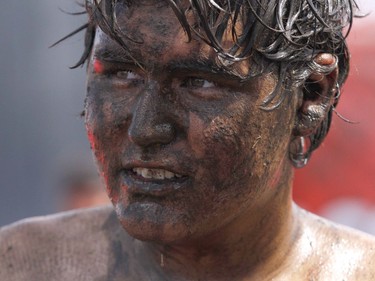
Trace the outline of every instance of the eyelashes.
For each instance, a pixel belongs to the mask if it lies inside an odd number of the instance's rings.
[[[113,76],[120,79],[129,80],[133,80],[138,79],[138,80],[142,79],[142,77],[134,72],[130,69],[125,69],[118,67],[118,65],[112,63],[108,64],[98,59],[94,59],[93,62],[93,71],[95,74]]]
[[[189,77],[182,81],[180,85],[180,86],[186,88],[211,88],[216,86],[215,83],[211,82],[211,81],[203,79],[204,78],[194,77]]]
[[[135,73],[130,70],[121,70],[123,71],[118,71],[115,73],[117,78],[127,80],[143,80],[141,76]]]
[[[116,89],[134,89],[137,87],[145,84],[145,78],[134,70],[134,66],[122,63],[102,61],[101,59],[94,57],[92,64],[93,73],[106,80],[100,80],[103,81],[110,81]],[[186,75],[186,74],[176,74],[171,80],[172,86],[176,89],[185,89],[196,95],[212,95],[212,90],[220,92],[221,87],[215,82],[207,77]]]

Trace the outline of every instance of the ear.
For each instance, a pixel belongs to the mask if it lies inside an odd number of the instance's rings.
[[[315,146],[314,149],[318,146],[324,138],[329,128],[333,105],[334,106],[337,101],[339,88],[338,87],[338,65],[337,57],[333,55],[325,53],[317,55],[313,62],[313,72],[306,80],[304,84],[300,89],[300,99],[295,122],[295,126],[293,132],[294,137],[301,137],[310,139],[312,141],[317,141],[319,142],[311,145]]]

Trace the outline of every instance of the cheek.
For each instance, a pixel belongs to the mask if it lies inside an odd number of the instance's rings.
[[[91,82],[90,85],[86,101],[86,128],[92,148],[96,154],[99,162],[105,163],[103,156],[109,157],[112,154],[116,153],[116,149],[120,149],[123,141],[126,137],[126,130],[129,120],[131,106],[134,102],[135,97],[131,95],[125,95],[124,92],[118,90],[109,83],[107,82]]]
[[[119,161],[118,155],[117,146],[112,144],[113,138],[116,137],[114,133],[115,131],[111,125],[113,120],[112,106],[111,103],[97,99],[92,99],[88,98],[86,106],[86,116],[85,120],[87,135],[101,175],[107,187],[107,191],[108,195],[113,202],[117,201],[118,194],[115,190],[110,188],[111,186],[115,186],[112,181],[114,177],[112,175],[114,172],[111,167]]]
[[[234,102],[207,121],[207,118],[201,118],[198,113],[190,113],[189,118],[190,124],[188,136],[192,151],[199,161],[199,168],[197,172],[197,179],[205,185],[213,185],[218,188],[235,190],[245,186],[249,186],[250,181],[253,192],[259,190],[260,186],[269,180],[270,176],[278,171],[286,152],[292,123],[291,119],[286,108],[277,109],[271,112],[267,112],[260,109],[253,100],[244,98]]]
[[[224,113],[213,117],[210,121],[204,122],[196,113],[190,113],[189,117],[190,125],[188,136],[188,140],[194,153],[202,167],[198,171],[198,175],[201,173],[207,179],[207,175],[216,182],[216,186],[225,184],[225,182],[232,178],[233,173],[238,165],[243,161],[243,155],[245,132],[244,127],[242,106],[236,105],[235,108],[227,108]]]
[[[92,102],[87,99],[86,100],[86,105],[85,109],[86,113],[85,118],[85,124],[87,135],[90,145],[91,149],[94,154],[97,163],[101,171],[104,160],[104,155],[100,152],[101,150],[99,149],[100,145],[100,139],[98,136],[100,135],[97,130],[100,117],[98,115],[98,110],[94,108],[95,106]]]
[[[87,101],[86,110],[86,115],[85,122],[87,134],[92,148],[98,161],[103,163],[103,156],[101,153],[105,151],[102,146],[105,146],[106,135],[108,134],[106,125],[109,124],[111,119],[110,104],[105,102],[95,101],[89,100],[91,101]]]
[[[207,160],[211,160],[210,163],[213,167],[214,175],[218,180],[220,182],[224,182],[231,177],[231,175],[236,168],[235,168],[240,160],[242,147],[240,135],[242,131],[240,121],[220,116],[214,118],[211,122],[203,131],[203,138],[202,142],[207,151]]]
[[[282,173],[287,159],[288,145],[290,137],[292,133],[293,123],[293,119],[290,112],[287,107],[283,106],[270,112],[261,112],[258,118],[259,124],[258,122],[259,127],[255,132],[255,136],[253,139],[253,143],[251,147],[254,153],[253,165],[251,171],[254,177],[258,178],[266,184],[267,186],[272,187],[278,186],[281,179]]]

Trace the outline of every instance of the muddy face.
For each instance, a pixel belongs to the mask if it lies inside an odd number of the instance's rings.
[[[295,104],[283,104],[275,110],[268,113],[258,108],[277,82],[272,74],[263,75],[243,83],[236,77],[232,76],[215,64],[215,55],[212,49],[197,39],[188,42],[184,32],[171,9],[165,5],[134,5],[128,8],[118,7],[119,27],[131,38],[142,40],[142,44],[125,41],[130,45],[131,55],[142,65],[143,70],[112,40],[101,31],[97,31],[95,44],[88,71],[88,86],[86,110],[86,121],[88,136],[107,186],[107,192],[116,209],[118,217],[128,233],[139,239],[164,242],[181,241],[211,233],[236,219],[257,215],[274,200],[282,183],[289,174],[290,168],[287,158],[287,149],[294,118]]]

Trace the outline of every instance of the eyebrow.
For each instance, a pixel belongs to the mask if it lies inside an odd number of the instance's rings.
[[[186,72],[191,71],[195,72],[226,76],[231,79],[243,79],[233,73],[230,69],[220,66],[214,61],[206,58],[199,57],[197,58],[190,58],[171,60],[167,64],[157,68],[158,69],[163,71],[174,72]],[[109,61],[107,62],[123,63],[133,65],[141,65],[146,69],[151,68],[146,66],[146,65],[139,61],[137,62],[120,47],[115,47],[110,50],[107,48],[100,48],[95,52],[94,56],[100,60]]]
[[[189,70],[195,70],[204,72],[223,73],[223,74],[227,72],[227,70],[226,70],[221,67],[220,67],[212,61],[207,59],[197,58],[199,59],[192,59],[174,60],[170,61],[166,68],[170,71]]]
[[[245,79],[239,75],[235,74],[234,70],[218,65],[215,61],[205,58],[200,58],[196,59],[188,58],[190,59],[177,60],[171,61],[166,67],[167,71],[172,72],[187,72],[191,71],[196,72],[203,74],[209,74],[217,76],[225,76],[226,79],[237,80],[243,81]]]
[[[136,62],[120,47],[119,48],[115,47],[116,48],[111,48],[110,50],[107,48],[100,48],[95,51],[94,56],[100,60],[108,61],[110,62],[129,63],[135,64]]]

